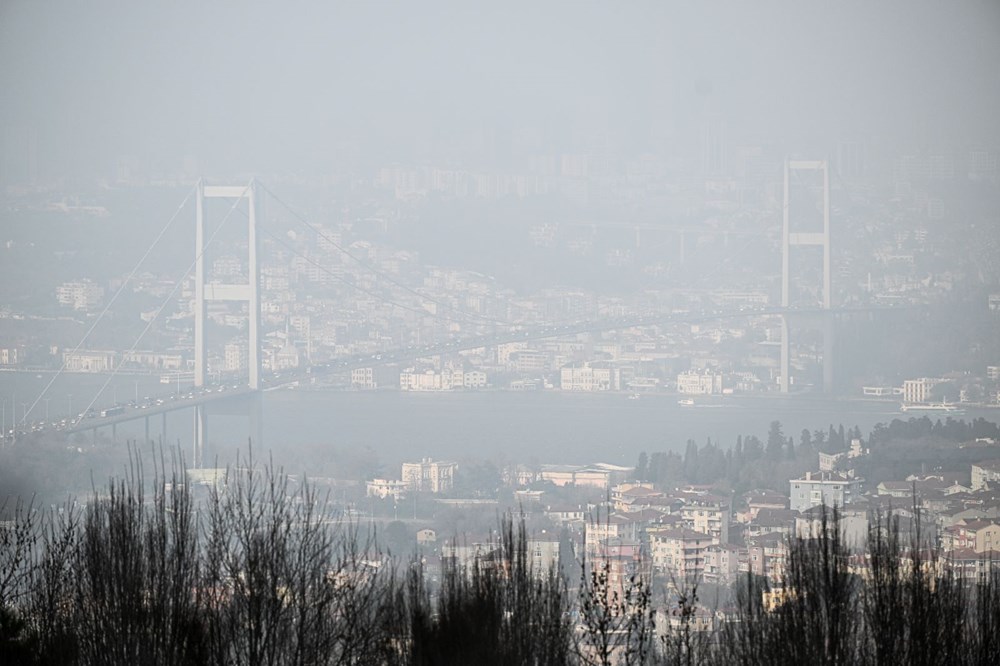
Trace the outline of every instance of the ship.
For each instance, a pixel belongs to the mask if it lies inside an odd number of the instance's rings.
[[[688,398],[689,399],[684,399],[678,400],[678,405],[686,407],[694,406],[696,402],[692,399]]]
[[[964,414],[964,410],[946,401],[938,403],[928,403],[910,404],[902,403],[899,410],[904,413],[913,412],[925,412],[955,414]]]

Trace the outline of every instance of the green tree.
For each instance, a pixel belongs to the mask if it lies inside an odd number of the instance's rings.
[[[648,466],[648,457],[646,451],[641,451],[639,455],[635,471],[636,480],[643,481],[647,480]]]
[[[786,442],[780,421],[774,419],[770,424],[766,449],[766,455],[769,460],[777,460],[781,458],[783,449],[785,448]]]
[[[411,528],[401,521],[395,520],[386,525],[381,534],[381,541],[383,546],[390,554],[402,556],[414,550],[415,542],[415,536]]]
[[[693,439],[688,439],[684,459],[684,477],[688,482],[692,482],[696,474],[698,465],[698,449],[697,445]]]

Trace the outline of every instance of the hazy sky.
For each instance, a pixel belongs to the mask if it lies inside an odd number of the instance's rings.
[[[994,0],[845,2],[500,2],[154,2],[0,0],[0,120],[5,128],[32,127],[38,139],[41,172],[108,168],[120,153],[168,163],[190,153],[208,170],[304,170],[350,160],[372,165],[395,159],[454,157],[498,162],[522,154],[607,147],[633,152],[674,150],[699,135],[707,113],[723,117],[732,142],[771,140],[785,146],[823,149],[841,139],[865,139],[883,145],[906,146],[995,143],[1000,112],[1000,3]]]

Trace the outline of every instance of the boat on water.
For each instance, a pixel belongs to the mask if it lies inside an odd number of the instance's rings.
[[[680,399],[682,400],[678,400],[678,405],[686,407],[694,406],[696,402],[692,399]]]
[[[633,393],[628,396],[629,401],[630,400],[639,400],[642,396],[638,393]]]
[[[902,403],[899,410],[904,413],[916,412],[923,413],[932,413],[963,414],[966,412],[957,406],[946,401],[939,403],[926,403],[910,404]]]

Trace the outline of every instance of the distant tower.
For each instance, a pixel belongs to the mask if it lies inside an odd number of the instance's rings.
[[[782,241],[782,285],[781,306],[787,309],[790,305],[790,254],[792,246],[821,246],[823,250],[823,266],[822,309],[831,310],[830,208],[828,163],[824,160],[814,161],[786,161],[784,171],[783,224]],[[823,226],[821,232],[792,232],[791,227],[790,204],[790,175],[797,171],[820,171],[822,175],[822,208]],[[831,392],[833,368],[832,359],[832,327],[829,314],[824,314],[823,319],[824,352],[823,357],[823,377],[824,391]],[[786,394],[789,389],[789,357],[790,335],[788,318],[786,314],[781,316],[782,328],[780,370],[780,391]]]
[[[206,384],[208,350],[206,333],[207,303],[211,301],[226,301],[247,302],[249,311],[248,368],[248,387],[255,391],[260,389],[261,361],[260,330],[260,275],[258,259],[258,222],[260,200],[256,181],[252,180],[245,186],[210,186],[200,180],[197,189],[195,306],[195,361],[194,384],[197,388]],[[206,202],[208,198],[247,199],[249,208],[248,219],[248,253],[249,275],[247,284],[206,284],[206,237],[205,232]],[[208,438],[208,413],[206,405],[199,405],[195,407],[194,442],[194,465],[201,467]],[[259,418],[254,430],[259,439]],[[251,410],[251,418],[256,420],[255,412]]]

